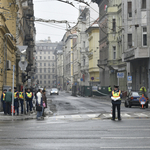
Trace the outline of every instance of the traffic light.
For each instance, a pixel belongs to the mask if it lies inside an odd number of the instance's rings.
[[[25,83],[28,79],[28,74],[22,73],[22,82]]]

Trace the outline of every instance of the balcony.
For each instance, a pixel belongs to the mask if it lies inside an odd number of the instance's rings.
[[[147,58],[149,58],[149,48],[147,47],[138,47],[134,48],[134,47],[127,50],[129,51],[124,52],[123,55],[124,62],[129,62],[136,59]]]
[[[85,72],[84,73],[88,72],[89,68],[89,65],[84,65],[86,66],[81,66],[81,72]]]
[[[97,66],[100,68],[103,66],[107,65],[107,59],[105,60],[98,60],[98,62]]]

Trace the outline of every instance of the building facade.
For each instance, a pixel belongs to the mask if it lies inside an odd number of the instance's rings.
[[[110,80],[110,84],[113,88],[113,85],[119,85],[119,86],[122,91],[126,91],[127,89],[127,76],[126,67],[126,63],[122,61],[122,0],[117,0],[115,1],[109,1],[107,11],[108,23],[107,28],[108,26],[107,32],[108,30],[108,60],[107,65],[109,68]],[[117,78],[117,73],[125,74],[123,75],[125,76],[121,78]]]
[[[43,88],[49,88],[56,87],[56,58],[54,53],[58,43],[51,43],[50,38],[49,40],[41,41],[36,43],[36,59],[37,69],[36,78],[36,82],[35,84],[39,82],[39,86]]]
[[[150,6],[150,1],[148,0],[132,0],[128,1],[124,0],[122,2],[122,24],[123,32],[122,30],[123,38],[122,36],[123,56],[123,61],[128,63],[127,64],[127,75],[132,76],[132,83],[128,86],[131,86],[133,90],[139,90],[141,86],[145,86],[148,90],[147,89],[149,97],[150,95],[149,93],[150,89],[150,76],[149,78],[150,73],[149,68],[150,70],[150,41],[149,43],[150,37],[150,24],[149,26],[150,18],[150,10],[149,12]]]

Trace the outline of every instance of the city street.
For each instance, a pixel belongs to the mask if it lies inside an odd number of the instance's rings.
[[[71,93],[60,92],[59,95],[48,96],[48,102],[51,106],[51,110],[54,112],[53,116],[47,117],[43,120],[38,121],[34,119],[33,120],[15,121],[0,121],[0,149],[7,150],[30,149],[55,150],[53,149],[62,150],[100,150],[98,149],[107,150],[121,150],[125,149],[130,150],[138,150],[150,150],[150,108],[146,109],[140,109],[140,107],[125,108],[123,104],[121,108],[122,114],[122,121],[110,121],[111,108],[111,104],[109,100],[97,98],[71,97]]]

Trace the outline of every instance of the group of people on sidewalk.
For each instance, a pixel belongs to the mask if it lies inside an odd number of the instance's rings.
[[[8,90],[8,93],[6,89],[5,88],[1,96],[1,100],[3,108],[4,115],[11,115],[12,112],[15,115],[19,115],[19,103],[20,101],[21,110],[21,114],[23,114],[24,110],[25,107],[25,112],[27,111],[28,114],[30,108],[30,113],[33,113],[32,108],[33,110],[33,91],[32,93],[29,87],[25,93],[23,93],[23,89],[21,92],[18,91],[16,87],[14,87],[14,95],[11,91],[11,89]],[[47,108],[47,104],[46,91],[44,90],[39,89],[37,94],[35,94],[36,102],[36,106],[39,105],[43,106],[42,107],[42,112],[41,110],[40,115],[38,111],[37,112],[37,116],[40,117],[41,117],[41,112],[44,117],[44,108]],[[12,96],[14,96],[14,108],[13,111],[11,107],[12,101]],[[39,93],[38,95],[39,91],[41,94],[41,99],[39,99]],[[25,98],[25,104],[24,101],[24,96]]]

